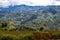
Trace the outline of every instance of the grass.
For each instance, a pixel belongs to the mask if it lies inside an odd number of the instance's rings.
[[[0,40],[60,40],[60,31],[29,31],[31,32],[27,31],[0,31]]]
[[[8,34],[4,35],[0,35],[0,40],[26,40],[26,38],[31,37],[31,36],[30,32],[29,34],[20,34],[19,36],[15,35],[8,35],[10,34],[6,35]]]
[[[0,40],[29,40],[29,39],[32,35],[32,33],[30,32],[26,32],[28,31],[24,32],[26,31],[0,31],[1,35],[0,33]]]

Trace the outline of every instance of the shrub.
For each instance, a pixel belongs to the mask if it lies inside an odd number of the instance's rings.
[[[32,39],[32,34],[30,33],[26,33],[28,34],[23,34],[18,37],[19,39],[20,40],[28,40]]]
[[[0,35],[0,40],[17,40],[15,35]]]
[[[40,31],[44,30],[43,26],[42,28],[41,26]]]
[[[52,38],[56,39],[60,39],[60,33],[54,33],[53,35],[52,33]]]
[[[32,34],[31,33],[27,33],[25,34],[21,34],[17,36],[15,35],[10,35],[4,34],[6,35],[0,35],[0,40],[30,40],[31,39],[32,40]]]

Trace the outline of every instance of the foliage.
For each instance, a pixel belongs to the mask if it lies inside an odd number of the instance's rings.
[[[18,31],[20,33],[16,34],[15,32],[17,31],[14,32],[13,31],[14,34],[11,33],[12,31],[9,32],[4,34],[0,34],[0,40],[41,40],[41,39],[45,40],[49,40],[50,38],[50,40],[54,39],[55,40],[60,39],[60,32],[58,31],[34,31],[28,32],[24,31],[24,34],[22,31]],[[0,32],[2,33],[1,30]]]
[[[0,30],[11,30],[16,29],[14,25],[14,21],[2,20],[0,20],[1,21],[0,24]]]
[[[40,31],[44,30],[43,26],[42,28],[41,26]]]
[[[16,9],[14,6],[13,9],[10,9],[10,6],[9,9],[6,10],[2,10],[0,11],[0,16],[2,17],[0,18],[0,20],[2,20],[2,23],[0,22],[1,24],[0,24],[0,27],[5,27],[8,26],[8,24],[9,24],[10,26],[7,29],[9,28],[9,30],[12,28],[12,29],[15,29],[14,27],[16,26],[16,28],[20,28],[20,27],[25,26],[25,27],[31,28],[36,30],[39,29],[40,27],[43,27],[44,28],[44,30],[53,30],[54,32],[55,30],[60,30],[60,6],[43,6],[41,7],[40,5],[39,7],[30,7],[30,6],[27,6],[25,7],[25,6],[22,6],[20,10],[20,6],[18,6]],[[8,21],[12,22],[13,24],[10,25]],[[8,24],[5,21],[7,21],[8,22]],[[4,16],[1,16],[1,15],[4,15]],[[24,9],[22,9],[23,7]],[[13,9],[15,9],[13,10]],[[3,21],[3,20],[5,20]],[[15,22],[15,21],[17,21]],[[14,26],[14,25],[16,25]],[[9,9],[10,9],[10,10]],[[17,10],[18,9],[18,10]],[[24,27],[23,28],[24,28]],[[33,27],[33,28],[32,28]]]
[[[7,35],[9,34],[4,35],[0,35],[0,40],[30,40],[28,38],[32,36],[32,34],[30,33],[26,33],[28,34],[20,34],[19,36],[13,35]]]

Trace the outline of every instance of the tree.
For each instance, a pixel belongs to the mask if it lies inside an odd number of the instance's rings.
[[[40,31],[44,30],[44,28],[42,27],[40,27]]]

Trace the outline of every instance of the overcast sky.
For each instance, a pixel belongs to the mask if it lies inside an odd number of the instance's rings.
[[[0,0],[0,7],[6,7],[11,6],[24,4],[32,6],[40,6],[53,5],[60,5],[60,0]]]

